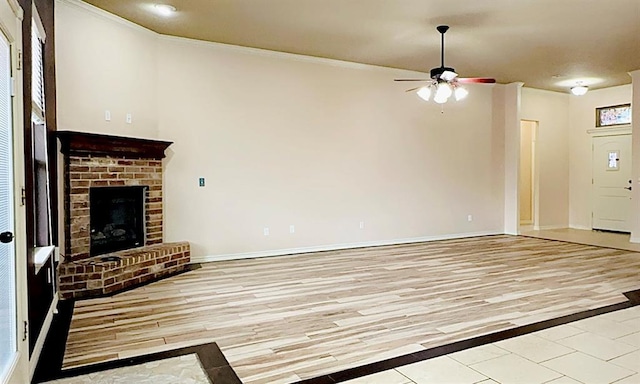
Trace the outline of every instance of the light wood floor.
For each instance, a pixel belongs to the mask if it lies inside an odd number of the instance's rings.
[[[215,341],[244,383],[288,383],[484,334],[625,301],[622,292],[640,289],[640,253],[525,237],[494,236],[258,259],[207,263],[200,269],[112,297],[76,302],[64,363],[65,368]]]

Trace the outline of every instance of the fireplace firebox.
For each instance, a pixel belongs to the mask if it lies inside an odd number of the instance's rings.
[[[146,186],[123,186],[121,187],[94,187],[89,189],[90,223],[90,255],[95,256],[117,251],[144,246],[145,242],[145,198]]]

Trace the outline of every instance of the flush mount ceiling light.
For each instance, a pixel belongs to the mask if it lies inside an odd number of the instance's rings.
[[[579,84],[571,88],[571,92],[572,94],[577,96],[581,96],[586,94],[588,90],[588,86],[587,86]]]
[[[155,4],[154,7],[155,11],[159,14],[166,17],[170,16],[176,12],[176,8],[174,6],[167,4]]]

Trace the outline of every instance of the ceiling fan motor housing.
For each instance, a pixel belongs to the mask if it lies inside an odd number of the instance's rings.
[[[434,79],[439,79],[442,74],[446,71],[455,72],[455,69],[450,67],[446,67],[442,66],[443,67],[439,67],[431,69],[430,73],[430,77]]]

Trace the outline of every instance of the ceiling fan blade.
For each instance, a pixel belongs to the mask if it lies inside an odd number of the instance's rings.
[[[411,89],[406,90],[405,92],[410,92],[415,91],[423,87],[424,86],[418,86],[420,87],[416,87]]]
[[[459,78],[458,77],[457,82],[462,83],[496,83],[496,80],[492,78]]]
[[[432,79],[394,79],[394,81],[400,82],[404,82],[421,81],[432,81]]]

